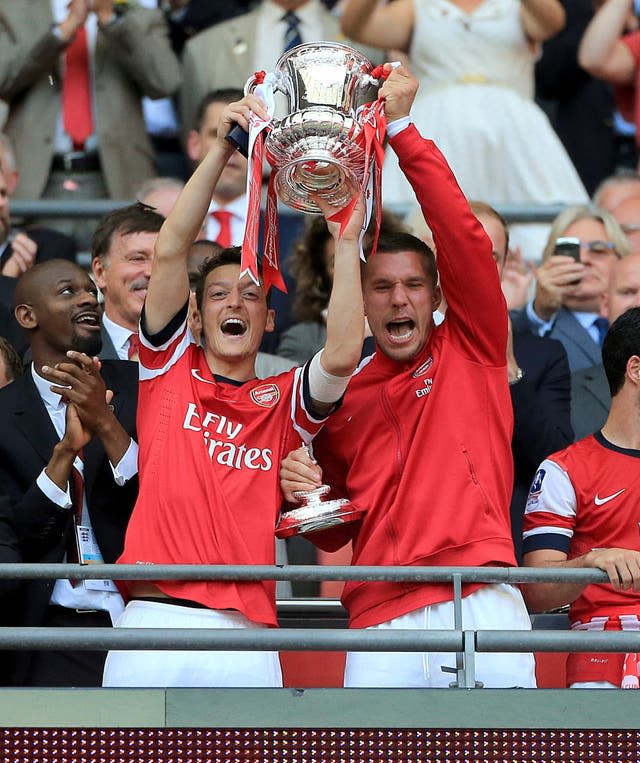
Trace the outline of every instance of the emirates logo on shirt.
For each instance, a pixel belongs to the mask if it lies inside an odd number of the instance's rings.
[[[280,392],[278,386],[273,383],[269,383],[256,387],[250,391],[250,396],[254,402],[261,407],[270,408],[274,407],[278,402],[280,398]]]

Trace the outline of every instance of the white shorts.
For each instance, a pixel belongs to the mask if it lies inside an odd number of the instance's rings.
[[[227,651],[110,651],[106,660],[102,686],[115,687],[282,687],[281,668],[277,652]],[[169,603],[134,600],[129,603],[113,627],[152,628],[174,629],[179,628],[258,628],[267,627],[252,622],[239,612],[214,610],[177,606]]]
[[[442,671],[441,666],[456,667],[456,653],[423,653],[419,652],[401,653],[352,652],[347,654],[344,683],[345,687],[446,688],[456,679],[456,674]],[[463,628],[467,630],[531,630],[531,622],[520,591],[511,585],[500,583],[485,586],[462,599]],[[475,653],[475,679],[488,688],[519,687],[536,688],[535,661],[532,653]],[[454,613],[453,600],[422,608],[374,626],[369,629],[448,630],[454,629]]]

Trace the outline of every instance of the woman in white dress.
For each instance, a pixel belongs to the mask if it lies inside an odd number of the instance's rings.
[[[409,55],[409,64],[421,84],[411,115],[421,133],[434,140],[445,155],[467,197],[481,199],[494,205],[527,203],[542,204],[587,202],[588,196],[571,161],[542,110],[534,102],[534,66],[539,44],[559,31],[564,23],[564,10],[557,0],[395,0],[385,5],[376,0],[347,0],[342,11],[342,31],[351,39],[377,47],[402,51]],[[383,198],[387,205],[409,205],[415,198],[391,151],[387,153],[383,174]]]

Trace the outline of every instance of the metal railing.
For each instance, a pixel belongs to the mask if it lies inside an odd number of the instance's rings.
[[[0,647],[22,650],[71,648],[82,650],[109,649],[145,650],[212,650],[381,651],[385,652],[418,651],[452,652],[456,654],[457,686],[475,688],[475,654],[485,652],[560,652],[583,651],[606,652],[640,652],[640,631],[598,632],[556,631],[464,630],[462,614],[462,583],[469,582],[522,584],[547,582],[602,583],[609,580],[604,572],[594,569],[571,569],[480,567],[404,567],[177,565],[91,565],[82,567],[66,564],[0,564],[0,580],[72,578],[76,579],[157,580],[310,580],[448,582],[453,586],[454,630],[400,630],[382,631],[304,628],[228,630],[129,628],[0,628]]]
[[[55,199],[11,199],[11,214],[13,218],[76,218],[99,217],[115,209],[131,204],[135,200],[119,199],[101,199],[72,201]],[[567,207],[568,203],[556,203],[552,204],[496,204],[495,207],[509,223],[520,222],[550,222]],[[385,208],[403,217],[408,211],[407,205],[385,204]],[[280,213],[294,217],[299,217],[303,214],[283,206]]]

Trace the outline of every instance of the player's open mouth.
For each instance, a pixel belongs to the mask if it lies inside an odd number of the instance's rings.
[[[387,331],[390,337],[393,341],[400,342],[410,339],[415,329],[415,322],[410,319],[400,319],[388,322],[387,325]]]
[[[243,336],[247,330],[246,324],[240,318],[227,318],[221,325],[221,330],[223,334],[230,336]]]

